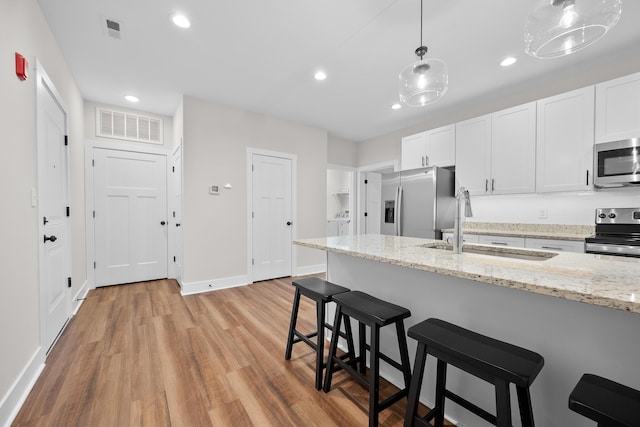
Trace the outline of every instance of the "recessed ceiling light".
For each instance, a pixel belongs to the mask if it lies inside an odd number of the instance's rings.
[[[398,103],[394,103],[391,107],[393,110],[397,110],[401,108],[402,106],[402,105]]]
[[[136,103],[139,102],[139,98],[135,96],[131,95],[126,95],[125,98],[128,101],[132,103]]]
[[[506,67],[514,64],[518,60],[514,57],[505,57],[500,63],[500,64],[502,67]]]
[[[315,73],[314,78],[317,80],[321,81],[326,79],[327,77],[326,73],[322,71],[319,71]]]
[[[175,25],[181,28],[188,28],[192,25],[191,24],[189,20],[185,15],[180,14],[176,14],[172,16],[172,20]]]

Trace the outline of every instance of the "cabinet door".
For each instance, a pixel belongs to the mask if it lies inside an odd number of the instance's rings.
[[[443,127],[437,128],[426,132],[427,163],[426,166],[438,166],[442,167],[453,166],[455,165],[455,154],[456,150],[455,131],[455,125],[449,125]]]
[[[599,143],[636,137],[640,136],[640,72],[596,85],[596,107],[595,142]]]
[[[418,134],[408,136],[402,138],[401,157],[401,170],[406,170],[418,168],[426,166],[426,152],[427,154],[425,133],[423,132]]]
[[[529,193],[535,192],[535,159],[536,153],[535,149],[536,121],[536,102],[526,104],[501,111],[492,114],[491,180],[489,186],[493,194]]]
[[[527,237],[525,242],[526,248],[555,251],[560,252],[567,252],[584,253],[584,241],[570,241],[566,240],[544,239],[531,238]]]
[[[489,185],[491,161],[491,114],[464,121],[456,124],[456,146],[455,159],[456,169],[456,188],[463,186],[473,195],[481,195],[489,193]]]
[[[512,247],[525,247],[525,238],[523,237],[499,236],[485,235],[478,235],[478,243],[482,244],[499,246]]]
[[[570,191],[589,190],[593,160],[594,96],[594,86],[584,88],[537,101],[536,192]]]

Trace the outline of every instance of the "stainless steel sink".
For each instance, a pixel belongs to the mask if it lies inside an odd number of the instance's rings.
[[[468,253],[517,259],[535,261],[544,261],[558,255],[558,253],[535,250],[530,250],[522,248],[496,247],[482,245],[464,244],[462,251],[464,253]],[[420,245],[420,247],[429,249],[452,250],[453,246],[444,242],[435,242],[437,243],[432,243]]]

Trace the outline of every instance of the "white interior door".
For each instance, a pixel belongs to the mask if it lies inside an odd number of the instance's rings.
[[[365,234],[380,234],[381,218],[381,174],[377,173],[368,173],[364,176],[368,183],[365,185],[366,193],[366,212],[367,214],[365,218],[366,222],[365,230]]]
[[[68,198],[67,175],[68,163],[65,143],[66,127],[66,113],[53,86],[38,63],[37,90],[37,130],[39,210],[40,231],[39,236],[39,269],[41,325],[41,346],[48,352],[70,316],[70,294],[69,290],[70,276],[69,223],[67,215]]]
[[[94,148],[94,181],[96,286],[103,286],[151,280],[167,277],[167,227],[167,179],[166,156],[161,155]]]
[[[182,202],[181,198],[182,194],[182,147],[181,145],[173,152],[172,165],[172,215],[172,221],[169,222],[174,228],[173,256],[174,264],[174,278],[180,283],[182,283],[183,260],[182,259]]]
[[[257,154],[252,154],[252,162],[253,248],[253,280],[258,281],[291,275],[292,251],[292,159],[276,157]]]

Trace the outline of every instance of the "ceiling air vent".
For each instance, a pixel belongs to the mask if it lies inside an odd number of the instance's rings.
[[[119,40],[121,39],[121,26],[120,22],[117,21],[112,19],[106,18],[104,20],[106,27],[106,32],[108,36],[114,39]]]
[[[96,136],[100,137],[111,138],[140,142],[159,144],[163,144],[162,135],[162,119],[111,110],[96,108]]]

